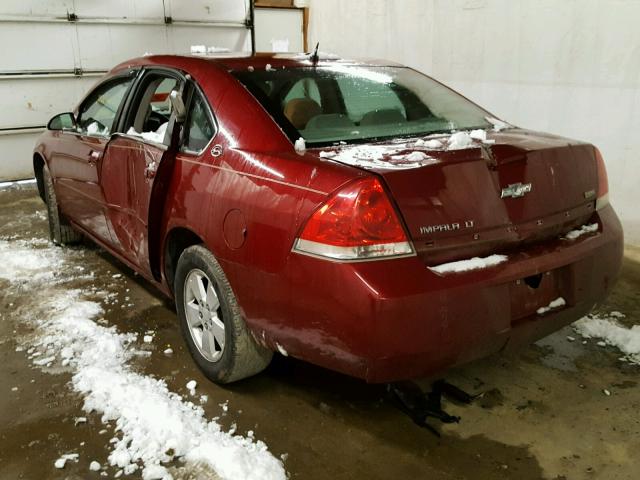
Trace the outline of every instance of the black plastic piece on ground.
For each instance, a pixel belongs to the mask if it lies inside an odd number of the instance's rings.
[[[443,395],[450,399],[461,403],[468,404],[472,402],[475,397],[452,385],[443,380],[438,380],[432,384],[432,390],[425,394],[415,382],[405,382],[393,383],[388,385],[388,390],[398,407],[405,413],[418,425],[429,430],[439,437],[440,433],[433,427],[427,423],[427,418],[434,418],[444,423],[458,423],[461,417],[450,415],[442,409],[442,397]]]

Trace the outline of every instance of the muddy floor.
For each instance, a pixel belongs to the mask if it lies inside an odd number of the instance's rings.
[[[468,407],[444,401],[446,410],[463,418],[459,424],[443,426],[434,422],[442,437],[418,427],[388,401],[383,386],[374,386],[279,355],[262,375],[224,388],[209,383],[194,366],[183,344],[175,317],[174,307],[135,274],[95,246],[74,247],[78,272],[93,272],[93,276],[69,282],[68,288],[106,289],[115,294],[106,306],[105,322],[124,332],[155,332],[154,341],[146,347],[152,355],[139,361],[139,370],[166,381],[170,389],[188,398],[186,383],[192,379],[198,381],[198,395],[209,396],[203,406],[209,418],[218,417],[225,429],[237,424],[238,433],[255,432],[255,437],[265,442],[274,455],[282,458],[291,479],[548,479],[636,479],[640,477],[640,390],[638,385],[640,368],[619,360],[620,352],[613,348],[598,346],[595,340],[584,341],[569,327],[512,356],[496,355],[448,373],[446,379],[473,394],[485,394]],[[109,450],[109,425],[103,425],[99,416],[82,412],[82,398],[69,387],[70,374],[35,368],[20,347],[21,339],[29,335],[29,327],[22,322],[23,313],[42,302],[41,293],[0,281],[0,479],[71,479],[100,478],[99,472],[89,472],[89,461],[105,463]],[[46,210],[32,187],[0,190],[0,239],[47,239]],[[627,249],[623,273],[612,295],[600,310],[624,312],[627,325],[640,323],[640,250]],[[79,460],[58,471],[53,463],[62,453],[72,450],[79,453]],[[75,419],[85,415],[88,422],[76,424]],[[113,471],[103,469],[103,477],[112,477]],[[170,346],[174,352],[170,357],[162,352]]]

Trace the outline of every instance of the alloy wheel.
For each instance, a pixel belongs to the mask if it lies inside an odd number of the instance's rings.
[[[187,275],[184,285],[184,309],[189,331],[192,339],[200,354],[208,361],[217,362],[223,354],[225,342],[225,326],[223,321],[219,298],[210,279],[201,269],[193,269]]]

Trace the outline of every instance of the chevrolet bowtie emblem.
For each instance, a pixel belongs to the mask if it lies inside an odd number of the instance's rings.
[[[517,183],[515,184],[511,184],[501,190],[501,198],[519,198],[532,191],[532,184],[530,183],[525,184],[521,183]]]

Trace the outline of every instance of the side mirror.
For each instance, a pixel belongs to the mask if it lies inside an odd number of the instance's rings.
[[[77,126],[75,117],[72,112],[67,112],[56,115],[52,118],[47,125],[47,129],[50,130],[60,131],[63,130],[75,130]]]
[[[186,108],[184,104],[183,100],[180,94],[177,90],[173,90],[170,94],[170,99],[173,110],[175,113],[177,123],[183,123],[186,118]]]

